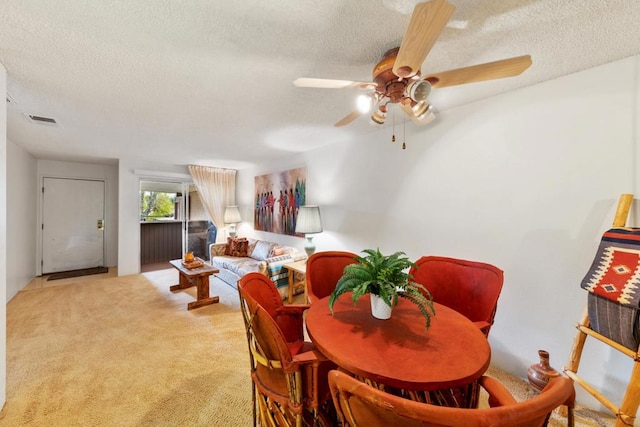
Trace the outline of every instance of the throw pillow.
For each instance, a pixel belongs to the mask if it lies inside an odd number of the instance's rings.
[[[262,261],[268,258],[271,251],[272,246],[274,246],[274,243],[259,240],[256,244],[252,253],[251,254],[251,258]]]
[[[234,238],[230,237],[227,238],[227,243],[225,247],[224,255],[229,256],[231,255],[231,251],[232,241],[235,240]]]
[[[252,253],[258,240],[256,239],[246,239],[249,241],[248,250],[248,256],[251,256]]]
[[[233,239],[230,245],[231,246],[230,253],[231,251],[231,256],[236,257],[247,257],[248,241],[244,238],[240,238],[238,239]]]
[[[271,254],[269,255],[270,259],[272,257],[280,256],[284,254],[284,248],[281,246],[277,245],[272,247]]]

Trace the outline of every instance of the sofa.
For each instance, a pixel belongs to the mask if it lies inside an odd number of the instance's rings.
[[[307,259],[306,253],[293,247],[283,246],[276,243],[263,240],[244,238],[228,238],[226,243],[214,243],[209,246],[210,264],[220,271],[215,275],[228,284],[237,289],[237,282],[244,275],[251,272],[258,272],[266,276],[273,281],[283,299],[288,296],[288,270],[282,267],[288,263]],[[296,289],[294,293],[299,293],[304,290]]]

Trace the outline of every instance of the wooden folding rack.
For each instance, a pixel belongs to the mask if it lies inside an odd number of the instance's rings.
[[[574,341],[568,364],[564,369],[564,373],[593,396],[618,418],[614,427],[633,426],[637,411],[640,404],[640,346],[635,352],[624,346],[591,329],[587,309],[585,308],[582,320],[576,326],[578,331]],[[629,382],[620,406],[616,405],[577,374],[578,369],[586,337],[592,337],[628,356],[633,360],[633,368]],[[612,227],[625,227],[628,215],[633,199],[633,194],[622,194],[619,199]]]

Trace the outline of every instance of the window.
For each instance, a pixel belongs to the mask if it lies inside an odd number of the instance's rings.
[[[181,193],[172,192],[172,193],[152,191],[140,191],[140,221],[174,220],[179,219],[177,214],[180,210],[178,206],[182,198]]]

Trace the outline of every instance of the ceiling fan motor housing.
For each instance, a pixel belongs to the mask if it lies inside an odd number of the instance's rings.
[[[376,90],[383,96],[389,98],[391,103],[398,103],[404,98],[407,87],[410,83],[419,80],[419,73],[414,76],[410,79],[400,78],[392,70],[399,48],[397,47],[386,52],[382,60],[374,66],[372,73],[373,80],[377,86]]]

